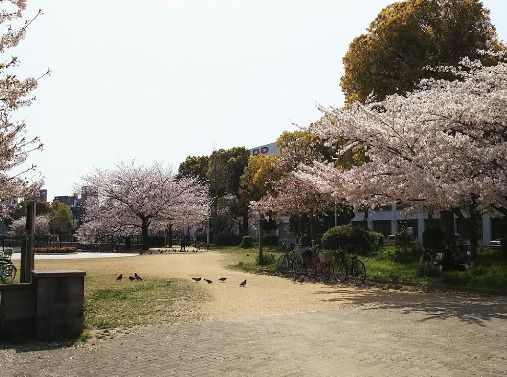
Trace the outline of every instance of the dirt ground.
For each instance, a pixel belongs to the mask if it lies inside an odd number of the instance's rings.
[[[88,278],[105,271],[110,271],[112,280],[119,274],[132,274],[136,272],[145,278],[181,278],[191,280],[192,276],[210,279],[214,283],[208,284],[202,280],[198,283],[211,297],[203,303],[196,303],[194,310],[199,311],[199,317],[203,319],[222,319],[252,316],[335,310],[341,307],[355,305],[386,305],[393,306],[409,302],[422,302],[436,299],[437,294],[415,293],[382,290],[375,288],[359,288],[348,285],[342,285],[305,282],[301,284],[282,277],[251,274],[231,269],[227,267],[237,262],[241,256],[233,254],[224,254],[217,252],[161,254],[159,255],[145,255],[125,258],[68,260],[41,260],[36,262],[36,269],[78,269],[86,271]],[[466,294],[466,300],[481,300]],[[246,279],[246,287],[242,288],[238,284]],[[219,281],[219,277],[228,277],[224,283]],[[89,279],[91,285],[94,279]],[[182,315],[181,320],[186,320]]]

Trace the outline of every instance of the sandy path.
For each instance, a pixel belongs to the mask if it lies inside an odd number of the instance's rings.
[[[241,257],[233,254],[223,254],[215,252],[160,255],[148,255],[124,258],[73,260],[36,261],[36,268],[79,269],[86,270],[88,277],[99,271],[111,271],[111,280],[120,273],[130,273],[137,272],[146,279],[153,277],[192,279],[190,277],[199,277],[211,279],[214,283],[208,284],[203,281],[197,283],[210,294],[210,299],[194,309],[202,312],[200,317],[205,319],[237,317],[335,310],[340,307],[354,305],[397,305],[401,303],[435,300],[439,295],[380,290],[375,288],[358,288],[351,286],[330,285],[307,282],[300,284],[285,278],[273,276],[251,274],[227,268],[228,265],[237,263]],[[244,288],[239,287],[239,283],[245,279],[248,285]],[[228,277],[224,284],[217,280],[221,277]]]
[[[390,300],[403,300],[397,292],[388,292],[377,289],[360,289],[349,286],[328,285],[320,283],[295,283],[289,279],[273,276],[259,275],[233,270],[226,268],[241,258],[233,254],[224,254],[213,252],[190,254],[157,255],[138,257],[138,262],[145,261],[153,274],[161,273],[166,277],[175,277],[187,279],[194,277],[210,278],[214,283],[209,284],[203,281],[196,283],[204,287],[212,298],[204,304],[202,308],[204,318],[227,318],[262,315],[333,310],[345,305],[364,304],[368,302],[370,297],[374,296],[376,301],[384,297]],[[239,283],[246,278],[247,282],[246,288],[240,288]],[[221,277],[227,277],[227,281],[222,283],[217,280]],[[139,269],[143,271],[143,263],[139,263]]]

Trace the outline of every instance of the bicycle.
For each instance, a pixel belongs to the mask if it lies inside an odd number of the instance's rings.
[[[343,249],[340,248],[335,251],[334,256],[334,260],[332,265],[333,269],[333,275],[335,279],[339,282],[346,281],[349,277],[354,283],[359,284],[364,284],[366,277],[366,269],[364,264],[356,255],[352,255],[349,262]]]
[[[0,281],[5,284],[13,282],[16,276],[17,270],[13,263],[12,262],[9,256],[3,254],[3,253],[1,254],[0,255]]]
[[[282,272],[287,272],[291,270],[292,270],[294,263],[295,256],[293,251],[291,251],[287,244],[284,241],[282,244],[282,251],[285,253],[279,257],[277,263],[278,268]]]

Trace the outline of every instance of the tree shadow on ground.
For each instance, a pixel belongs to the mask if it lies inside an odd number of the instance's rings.
[[[325,298],[321,301],[332,302],[341,302],[362,307],[362,310],[381,310],[386,309],[399,311],[403,314],[410,314],[417,313],[425,316],[417,322],[424,322],[434,320],[444,320],[450,318],[456,318],[465,323],[481,326],[485,326],[487,322],[493,319],[507,320],[507,296],[481,296],[468,293],[436,293],[408,292],[374,289],[364,289],[345,286],[336,286],[331,289],[321,289],[314,292],[314,294],[325,295],[333,295],[334,297]]]

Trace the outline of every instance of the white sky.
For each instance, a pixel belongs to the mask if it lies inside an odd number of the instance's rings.
[[[26,39],[15,51],[21,60],[22,72],[37,77],[50,67],[52,75],[42,80],[36,93],[37,101],[22,114],[28,123],[29,135],[38,135],[45,145],[44,150],[30,156],[44,177],[49,201],[53,196],[70,194],[82,176],[97,167],[107,168],[120,161],[154,162],[163,161],[176,167],[188,155],[209,154],[213,148],[240,146],[253,147],[274,141],[282,131],[296,129],[292,124],[306,125],[320,116],[316,105],[340,105],[344,101],[338,81],[343,72],[341,60],[353,38],[363,32],[381,9],[394,0],[305,0],[160,0],[134,1],[121,0],[56,1],[29,0],[28,16],[42,8],[45,14],[31,25]],[[484,0],[501,39],[507,40],[507,2],[503,0]]]

